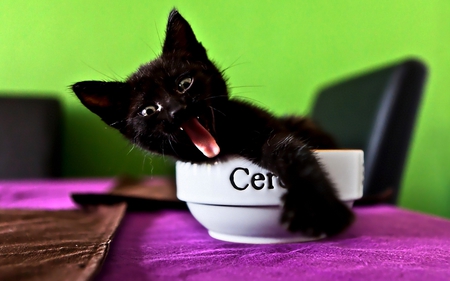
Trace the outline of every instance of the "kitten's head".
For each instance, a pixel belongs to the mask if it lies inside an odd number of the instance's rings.
[[[117,129],[134,143],[149,151],[171,155],[183,159],[190,160],[204,157],[213,158],[220,152],[215,139],[214,108],[216,104],[228,98],[227,87],[221,72],[217,68],[208,58],[204,47],[197,40],[189,24],[176,10],[172,10],[169,16],[162,54],[154,60],[143,65],[124,82],[85,81],[74,84],[72,89],[84,105],[90,110],[100,116],[105,123]]]

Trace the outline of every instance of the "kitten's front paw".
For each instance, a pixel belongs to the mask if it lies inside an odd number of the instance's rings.
[[[294,232],[299,231],[311,236],[318,236],[324,234],[328,236],[338,234],[348,227],[354,221],[354,214],[347,206],[333,196],[320,197],[308,196],[306,198],[305,194],[300,194],[300,189],[291,188],[283,197],[284,204],[282,213],[281,222],[289,231]]]

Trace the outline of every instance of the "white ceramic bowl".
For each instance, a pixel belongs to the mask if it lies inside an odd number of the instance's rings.
[[[287,191],[279,185],[278,178],[270,172],[258,166],[243,158],[234,158],[229,160],[212,164],[194,164],[177,161],[176,168],[177,197],[186,202],[193,216],[207,229],[212,237],[225,241],[245,243],[277,243],[294,242],[315,240],[323,237],[313,237],[305,236],[299,233],[291,233],[287,231],[280,225],[281,207],[281,196]],[[316,156],[328,173],[338,193],[339,198],[351,207],[354,201],[362,197],[363,167],[363,152],[359,150],[316,150]]]

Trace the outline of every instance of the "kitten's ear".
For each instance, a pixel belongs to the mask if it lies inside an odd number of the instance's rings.
[[[72,90],[86,107],[101,118],[104,122],[113,127],[119,129],[122,127],[127,115],[129,108],[130,92],[130,87],[127,83],[120,82],[85,81],[72,85]]]
[[[206,51],[202,45],[198,42],[192,29],[188,22],[186,21],[176,9],[173,9],[170,14],[168,20],[166,32],[166,36],[163,48],[163,54],[178,52],[184,52],[188,55],[190,55],[198,59],[207,59]]]

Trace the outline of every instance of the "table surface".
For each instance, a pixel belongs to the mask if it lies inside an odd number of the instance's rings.
[[[228,243],[211,238],[203,227],[186,211],[167,210],[150,213],[128,213],[124,218],[111,245],[109,254],[96,280],[294,280],[450,280],[450,220],[405,210],[391,206],[355,208],[357,216],[355,223],[344,233],[335,237],[313,242],[264,245],[255,245]],[[53,210],[77,208],[68,196],[72,192],[102,192],[111,187],[114,181],[107,179],[90,180],[16,181],[0,181],[0,208],[48,209]]]

